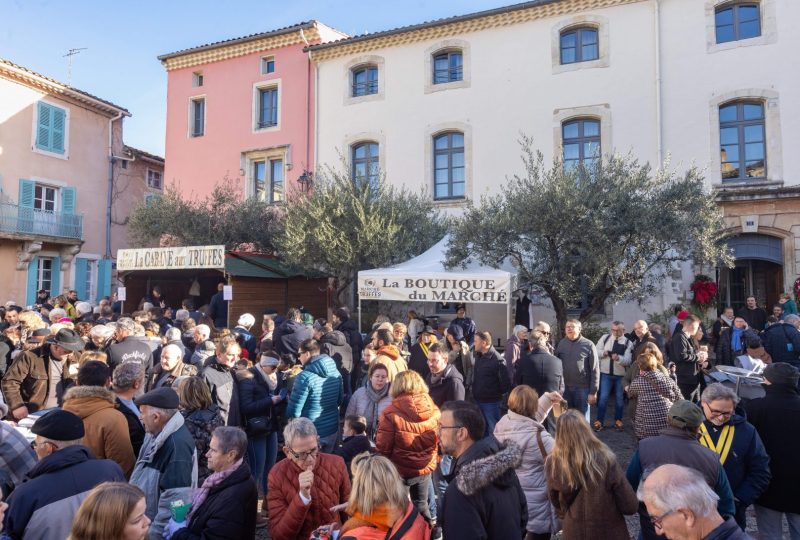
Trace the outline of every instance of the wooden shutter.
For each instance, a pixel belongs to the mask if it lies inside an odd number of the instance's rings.
[[[61,189],[61,212],[67,214],[75,214],[76,198],[76,187],[65,187]]]
[[[51,145],[51,106],[42,102],[38,102],[37,107],[37,133],[36,146],[40,149],[50,151]]]
[[[26,293],[26,305],[32,305],[35,303],[37,295],[39,261],[39,257],[35,256],[34,255],[28,265]]]
[[[102,297],[111,295],[111,284],[112,262],[110,259],[103,259],[98,261],[97,268],[98,266],[97,283],[97,300],[99,301]]]
[[[65,150],[66,111],[63,109],[51,107],[51,128],[50,151],[61,154],[63,154]]]
[[[61,290],[61,258],[57,256],[52,258],[52,281],[51,294],[54,296],[60,295],[62,291]]]
[[[87,296],[88,291],[86,290],[86,286],[88,266],[88,260],[84,258],[75,258],[74,288],[77,293],[79,299],[87,301],[91,300]]]
[[[33,208],[34,204],[35,182],[25,179],[20,179],[19,184],[19,197],[18,201],[20,206],[28,208]]]

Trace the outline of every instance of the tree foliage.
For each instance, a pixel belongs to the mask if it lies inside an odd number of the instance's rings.
[[[338,278],[337,302],[344,305],[343,293],[356,278],[358,271],[389,265],[419,254],[441,239],[446,229],[446,223],[425,193],[414,193],[405,188],[389,186],[383,177],[374,183],[352,179],[348,173],[328,169],[325,174],[316,177],[312,192],[294,198],[284,208],[284,219],[280,234],[276,238],[279,253],[284,260],[300,268],[321,272]]]
[[[568,306],[577,304],[587,292],[591,302],[578,314],[581,321],[586,321],[606,303],[628,300],[641,301],[660,292],[666,275],[677,262],[693,260],[697,263],[732,263],[727,248],[720,240],[722,217],[712,195],[706,191],[702,175],[694,167],[681,176],[667,170],[655,170],[629,156],[610,156],[589,167],[578,167],[567,170],[559,160],[547,167],[541,153],[533,151],[530,138],[522,141],[525,175],[510,178],[497,195],[484,197],[478,206],[470,203],[464,215],[455,223],[447,253],[447,263],[452,267],[474,256],[484,264],[497,265],[508,257],[518,268],[520,282],[540,287],[551,300],[560,328],[566,323]]]
[[[149,246],[167,243],[173,245],[225,245],[228,250],[245,249],[271,253],[275,248],[272,238],[280,220],[279,212],[275,207],[253,197],[244,198],[238,185],[227,179],[215,185],[211,194],[202,199],[184,199],[176,185],[168,186],[163,196],[152,200],[150,206],[143,204],[132,212],[129,223],[129,233],[134,244],[138,246]]]

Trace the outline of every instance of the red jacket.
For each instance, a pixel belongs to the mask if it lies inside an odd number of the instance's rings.
[[[433,472],[437,465],[437,452],[438,438],[436,430],[439,423],[440,411],[426,392],[425,394],[403,394],[393,399],[381,414],[376,439],[377,451],[391,460],[403,478],[411,478]]]
[[[268,477],[268,512],[270,537],[274,540],[307,540],[313,531],[320,526],[340,521],[340,515],[329,512],[331,507],[348,501],[351,485],[345,463],[341,457],[329,454],[319,453],[314,466],[314,481],[311,488],[311,502],[305,506],[300,498],[298,476],[303,471],[290,459],[283,459],[272,468]]]

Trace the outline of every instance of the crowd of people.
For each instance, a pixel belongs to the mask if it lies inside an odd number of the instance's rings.
[[[257,528],[268,527],[272,540],[339,539],[548,539],[560,532],[564,539],[630,539],[625,516],[639,515],[639,538],[747,539],[747,508],[754,505],[760,539],[781,538],[784,515],[793,539],[800,538],[800,509],[794,489],[800,479],[793,457],[800,451],[800,331],[800,318],[784,303],[769,316],[751,300],[737,316],[727,307],[707,333],[700,319],[679,307],[665,331],[640,319],[629,334],[619,320],[596,342],[585,337],[580,321],[568,320],[558,341],[547,323],[512,328],[502,354],[494,347],[495,338],[469,318],[463,305],[448,325],[434,328],[413,310],[403,322],[379,316],[368,334],[362,334],[346,308],[337,308],[328,321],[296,307],[283,314],[265,308],[258,329],[254,314],[244,313],[229,330],[220,306],[196,310],[190,297],[171,310],[157,286],[131,314],[119,314],[108,298],[95,307],[69,293],[25,309],[10,303],[0,309],[2,321],[0,427],[0,506],[4,539],[121,540],[207,538],[253,539]],[[764,397],[742,402],[733,389],[704,377],[714,365],[734,365],[742,354],[765,360]],[[625,464],[596,434],[608,428],[631,432],[638,446]],[[24,432],[26,424],[35,440],[29,445]],[[605,422],[611,400],[613,421]]]

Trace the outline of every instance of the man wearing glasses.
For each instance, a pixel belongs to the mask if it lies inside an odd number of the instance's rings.
[[[735,519],[742,530],[746,530],[746,510],[749,505],[753,504],[769,485],[770,479],[769,458],[763,443],[754,426],[734,412],[739,399],[734,390],[716,382],[708,386],[702,393],[701,404],[705,419],[700,428],[700,443],[716,453],[728,477],[735,499],[736,512]]]
[[[705,481],[700,473],[693,469],[684,466],[667,464],[658,467],[645,480],[638,491],[638,497],[646,506],[649,521],[662,537],[673,539],[690,540],[714,539],[723,540],[754,540],[751,536],[742,531],[732,517],[724,519],[717,510],[718,497]]]
[[[268,479],[268,512],[270,537],[274,540],[306,540],[317,527],[335,522],[343,522],[347,517],[332,508],[348,501],[351,485],[345,463],[341,457],[320,452],[319,439],[314,423],[307,418],[300,417],[291,420],[284,429],[284,452],[287,458],[278,462],[270,471]]]

